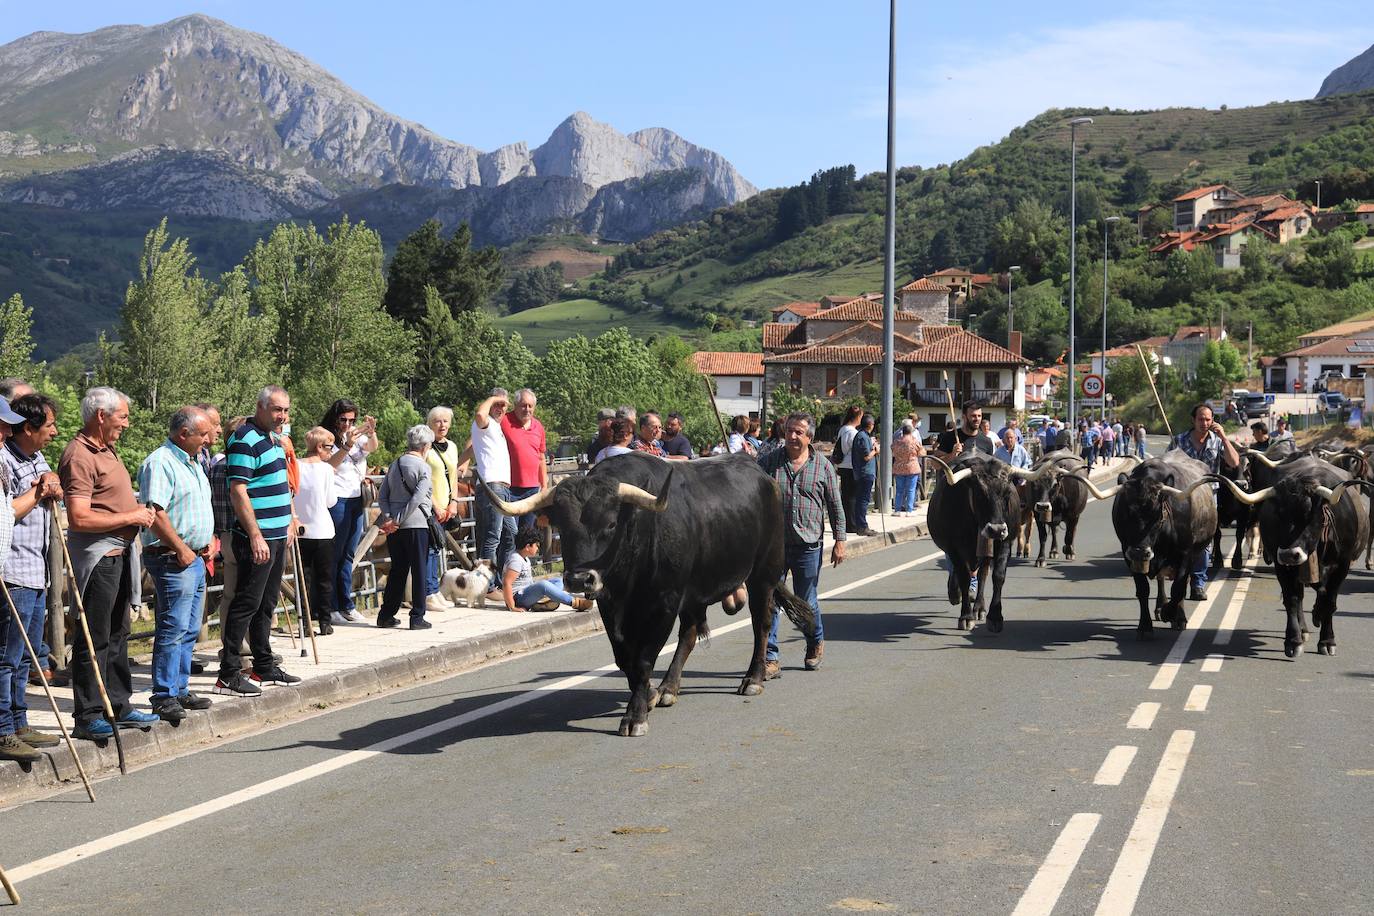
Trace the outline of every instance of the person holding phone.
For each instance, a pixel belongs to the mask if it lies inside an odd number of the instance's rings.
[[[1189,456],[1206,464],[1210,474],[1218,474],[1222,463],[1231,468],[1239,467],[1239,456],[1234,446],[1225,435],[1223,427],[1215,420],[1212,409],[1204,402],[1192,408],[1192,425],[1190,429],[1177,435],[1171,444],[1170,449],[1179,449]],[[1196,567],[1192,571],[1192,583],[1190,591],[1190,600],[1202,600],[1205,596],[1205,587],[1211,559],[1211,549],[1207,548],[1200,552]],[[1212,491],[1215,499],[1215,483]]]
[[[333,592],[334,605],[330,619],[333,624],[358,623],[366,619],[356,609],[353,593],[353,557],[364,530],[367,501],[364,496],[364,481],[366,477],[368,456],[378,448],[375,417],[370,416],[360,417],[359,405],[348,399],[338,399],[329,407],[319,425],[335,435],[335,443],[328,462],[334,469],[334,483],[337,500],[329,510],[335,533],[333,549],[335,576]],[[322,608],[319,613],[322,620],[325,614]]]

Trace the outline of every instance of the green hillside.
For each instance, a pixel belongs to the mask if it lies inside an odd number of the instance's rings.
[[[548,305],[497,318],[495,324],[506,333],[519,332],[527,346],[536,353],[543,353],[550,342],[580,334],[590,338],[616,327],[626,327],[633,335],[645,338],[666,332],[680,335],[691,328],[667,319],[659,312],[651,310],[633,311],[587,299],[557,301]]]

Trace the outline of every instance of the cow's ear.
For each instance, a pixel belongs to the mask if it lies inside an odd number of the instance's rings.
[[[1123,473],[1119,473],[1117,481],[1119,485],[1124,485],[1127,481],[1127,474]]]
[[[1166,477],[1164,481],[1165,485],[1171,487],[1175,487],[1175,478],[1173,473],[1169,473]]]

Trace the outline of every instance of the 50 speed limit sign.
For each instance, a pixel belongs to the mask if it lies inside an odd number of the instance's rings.
[[[1083,395],[1090,398],[1095,398],[1100,397],[1103,393],[1105,385],[1102,376],[1098,374],[1087,374],[1082,377],[1080,384],[1080,388]]]

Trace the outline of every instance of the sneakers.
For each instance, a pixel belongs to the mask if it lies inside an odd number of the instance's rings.
[[[167,722],[175,724],[183,721],[186,717],[186,711],[176,697],[165,697],[153,700],[152,708],[157,717]]]
[[[432,628],[433,624],[422,618],[412,619],[409,624],[409,630],[424,630]]]
[[[0,737],[0,759],[12,760],[20,762],[35,762],[41,760],[43,756],[40,752],[12,733]]]
[[[348,618],[342,613],[338,611],[335,611],[330,614],[330,621],[332,624],[341,625],[349,622]]]
[[[813,645],[808,646],[807,652],[804,661],[805,670],[813,671],[819,669],[822,663],[824,652],[824,641],[820,640]]]
[[[260,687],[240,672],[235,672],[226,679],[222,675],[216,682],[213,689],[214,694],[222,695],[246,697],[260,696],[261,692]]]
[[[102,717],[83,722],[77,722],[72,734],[76,738],[85,740],[98,741],[107,740],[113,737],[114,729],[106,719]]]
[[[32,748],[54,747],[61,743],[60,739],[56,736],[37,731],[29,726],[17,729],[15,736]]]
[[[454,607],[441,596],[437,593],[427,596],[425,603],[425,608],[427,612],[442,611],[446,611]]]
[[[1203,601],[1206,597],[1205,589],[1194,584],[1190,586],[1188,598],[1191,601]]]
[[[209,709],[212,703],[209,699],[189,691],[177,697],[178,701],[183,708],[187,710],[202,710]]]
[[[779,660],[775,659],[766,660],[764,674],[764,681],[780,678],[781,674],[781,666]]]
[[[553,598],[548,596],[544,596],[539,599],[531,609],[536,611],[547,612],[557,611],[560,607],[560,602]]]
[[[251,681],[257,684],[292,685],[300,683],[302,678],[289,674],[279,667],[275,667],[270,671],[262,674],[255,672],[250,676]]]
[[[159,716],[151,713],[147,713],[137,710],[130,710],[118,718],[118,727],[123,728],[138,728],[146,731],[159,720]]]
[[[399,625],[399,621],[397,617],[393,616],[383,616],[379,614],[376,620],[376,626],[380,628],[393,628]]]
[[[355,608],[344,612],[342,616],[345,622],[365,622],[366,619],[362,613]]]

